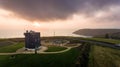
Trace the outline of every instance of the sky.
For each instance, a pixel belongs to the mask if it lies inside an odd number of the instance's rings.
[[[116,29],[115,28],[119,29],[120,27],[120,0],[0,0],[0,38],[5,38],[24,37],[23,32],[24,34],[25,30],[32,30],[36,31],[41,32],[41,36],[53,36],[55,31],[55,35],[58,36],[70,36],[68,35],[75,36],[71,34],[73,32],[80,29],[89,28],[112,28]]]

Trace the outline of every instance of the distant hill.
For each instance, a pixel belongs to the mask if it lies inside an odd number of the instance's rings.
[[[120,29],[82,29],[78,30],[72,33],[74,34],[88,36],[102,36],[108,34],[110,34],[112,36],[119,36],[120,34]]]

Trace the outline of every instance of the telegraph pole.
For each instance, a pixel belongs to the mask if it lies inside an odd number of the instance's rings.
[[[55,30],[54,32],[54,38],[55,36]]]

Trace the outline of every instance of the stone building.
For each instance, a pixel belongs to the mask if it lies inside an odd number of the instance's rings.
[[[28,49],[38,49],[41,45],[40,41],[41,43],[40,38],[40,32],[28,31],[28,30],[24,33],[25,37],[25,48]]]

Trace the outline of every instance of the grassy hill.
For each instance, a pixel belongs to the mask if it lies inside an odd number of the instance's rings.
[[[86,40],[93,41],[102,42],[110,44],[120,44],[120,40],[111,39],[101,38],[81,38],[82,40]]]
[[[48,49],[44,52],[54,52],[61,51],[67,49],[66,47],[56,46],[48,46]]]
[[[6,53],[13,52],[17,52],[15,51],[23,47],[24,47],[24,43],[22,42],[20,43],[16,43],[14,44],[1,47],[0,48],[0,53]]]
[[[87,67],[120,67],[120,63],[119,65],[120,61],[120,50],[109,48],[108,47],[104,47],[96,45],[92,45],[89,58],[89,66]]]
[[[120,63],[119,65],[120,59],[120,51],[119,49],[115,49],[107,47],[102,47],[104,46],[97,45],[93,43],[82,43],[82,45],[78,47],[74,48],[73,48],[70,50],[66,52],[54,54],[25,54],[9,55],[0,55],[0,67],[75,67],[77,63],[78,64],[81,66],[88,67],[120,67]],[[66,39],[70,41],[67,45],[72,44],[77,44],[81,42],[80,39],[96,41],[102,42],[106,42],[116,44],[120,43],[120,41],[118,40],[107,39],[101,38],[87,38],[71,37],[54,37],[56,38],[52,37],[52,38],[49,37],[50,40],[55,39]],[[1,54],[3,52],[14,52],[18,49],[24,46],[23,41],[19,40],[20,41],[15,41],[13,40],[11,41],[17,43],[15,44],[9,44],[11,45],[2,46],[1,45],[0,50]],[[55,51],[63,50],[67,48],[59,47],[49,47],[48,52]],[[48,38],[43,38],[46,39],[48,40]],[[3,41],[4,43],[4,40],[0,41],[1,42]],[[57,49],[58,48],[60,49]]]
[[[0,67],[73,67],[75,63],[75,61],[78,55],[79,54],[77,49],[74,48],[69,51],[63,53],[57,54],[29,54],[19,55],[15,55],[15,58],[11,58],[13,59],[9,58],[12,56],[0,56]]]
[[[74,48],[70,50],[69,51],[58,54],[24,54],[10,55],[12,56],[8,55],[0,55],[0,67],[73,67],[75,63],[76,59],[77,58],[79,53],[77,49],[75,48]],[[11,42],[15,42],[16,43],[0,47],[0,53],[13,52],[14,52],[18,49],[24,46],[23,40],[9,39]],[[50,48],[46,51],[49,52],[54,51],[58,51],[66,49],[65,47],[48,47]],[[2,41],[4,40],[0,41],[0,42],[4,42]],[[62,39],[61,37],[60,39]],[[59,37],[58,38],[59,40]],[[12,57],[13,56],[15,57]]]
[[[85,35],[85,36],[101,36],[101,37],[104,37],[105,36],[105,34],[110,34],[111,35],[113,34],[113,35],[116,35],[117,34],[118,36],[120,35],[120,29],[81,29],[74,32],[73,32],[73,34],[77,34],[77,35]],[[115,34],[115,33],[117,33]],[[119,35],[118,34],[119,34]]]

